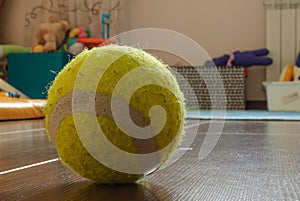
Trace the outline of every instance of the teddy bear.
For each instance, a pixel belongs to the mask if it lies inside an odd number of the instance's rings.
[[[40,23],[36,28],[35,31],[33,43],[33,47],[32,48],[33,52],[52,52],[57,50],[61,47],[60,46],[64,44],[67,37],[70,29],[70,25],[68,21],[64,20],[60,20],[54,16],[50,16],[47,22]]]

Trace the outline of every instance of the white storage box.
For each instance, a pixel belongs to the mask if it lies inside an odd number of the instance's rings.
[[[300,112],[300,82],[263,82],[264,87],[265,86],[267,94],[267,99],[268,109],[271,111],[287,111]]]

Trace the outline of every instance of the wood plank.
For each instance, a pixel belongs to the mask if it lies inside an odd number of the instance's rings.
[[[136,200],[134,201],[145,200],[159,200],[154,193],[145,186],[141,184],[115,185],[99,185],[85,179],[73,173],[59,162],[54,162],[49,164],[31,168],[25,171],[15,172],[8,175],[1,176],[0,181],[0,193],[2,200],[43,200],[47,201],[64,200],[79,200],[116,200],[129,201]]]
[[[52,159],[57,158],[56,150],[52,144],[49,140],[47,135],[46,135],[44,129],[43,131],[20,133],[5,135],[1,135],[0,142],[0,159],[1,163],[0,167],[0,171],[6,171],[12,169],[37,163]]]
[[[147,176],[135,184],[123,185],[99,185],[80,177],[56,160],[43,164],[6,173],[0,170],[0,201],[13,200],[113,200],[222,200],[299,200],[300,196],[300,122],[278,121],[227,121],[217,145],[207,157],[201,160],[198,158],[200,149],[210,125],[208,121],[200,121],[194,120],[189,122],[189,126],[185,138],[189,139],[193,135],[192,131],[197,133],[195,140],[182,157],[174,163]],[[0,135],[0,168],[3,164],[7,167],[21,167],[27,164],[42,160],[46,160],[56,155],[53,145],[46,141],[47,137],[44,131],[40,131],[32,133],[28,132],[24,128],[24,133]],[[14,123],[23,127],[29,126],[23,121],[16,121],[12,122],[0,122],[1,133],[5,132],[5,126],[10,131]],[[37,124],[42,123],[35,120]]]
[[[40,130],[45,128],[45,123],[43,119],[29,119],[31,120],[27,120],[9,121],[0,121],[0,136],[3,135],[18,133],[29,132],[32,130]]]

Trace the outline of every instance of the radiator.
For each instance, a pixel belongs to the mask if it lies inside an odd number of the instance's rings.
[[[300,0],[265,0],[264,4],[266,8],[266,46],[270,51],[270,56],[273,60],[273,64],[267,68],[266,75],[266,79],[269,81],[277,81],[283,68],[287,65],[294,65],[300,50]]]

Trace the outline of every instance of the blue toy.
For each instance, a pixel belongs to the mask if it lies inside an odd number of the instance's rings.
[[[300,54],[299,52],[296,62],[296,66],[299,67],[300,67]]]
[[[102,36],[103,40],[105,38],[109,38],[110,36],[110,15],[107,13],[102,13],[101,21],[102,27]]]
[[[240,52],[242,51],[236,51],[230,54],[231,55],[226,55],[226,54],[220,57],[211,59],[216,66],[239,66],[248,67],[258,65],[262,65],[266,66],[272,64],[273,60],[269,57],[265,57],[270,53],[268,49],[262,48],[264,49],[259,49],[250,51],[246,51]],[[205,65],[213,64],[209,61],[205,63],[207,64]]]

